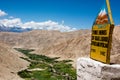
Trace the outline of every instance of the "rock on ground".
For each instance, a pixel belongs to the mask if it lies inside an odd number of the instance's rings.
[[[77,80],[120,80],[120,65],[116,64],[111,65],[100,63],[102,62],[95,61],[89,58],[79,58],[77,61]]]

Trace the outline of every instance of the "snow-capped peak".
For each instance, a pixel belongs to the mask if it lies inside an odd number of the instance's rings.
[[[99,16],[103,16],[107,14],[106,9],[102,9],[99,14]]]

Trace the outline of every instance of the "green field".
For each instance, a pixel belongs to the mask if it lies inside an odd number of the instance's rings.
[[[44,55],[31,54],[30,52],[35,51],[31,49],[27,49],[15,48],[17,51],[21,52],[27,56],[28,58],[21,57],[21,58],[30,62],[30,64],[27,69],[26,69],[22,71],[18,72],[18,75],[26,80],[76,80],[76,70],[71,66],[73,65],[69,63],[73,61],[71,60],[59,60],[58,61],[59,57],[51,58]]]

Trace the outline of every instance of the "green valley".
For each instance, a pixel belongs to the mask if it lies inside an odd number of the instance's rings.
[[[59,60],[58,61],[59,57],[51,58],[47,56],[43,55],[39,55],[31,53],[29,53],[35,50],[31,49],[28,49],[14,48],[18,51],[26,55],[27,57],[28,58],[20,57],[23,59],[28,61],[29,63],[30,61],[30,64],[27,69],[23,70],[19,72],[18,71],[18,75],[26,80],[76,80],[76,69],[73,68],[72,63],[71,65],[72,60]]]

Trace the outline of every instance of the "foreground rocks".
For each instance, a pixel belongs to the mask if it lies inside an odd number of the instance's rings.
[[[117,64],[111,65],[100,63],[102,62],[95,61],[89,58],[79,58],[77,62],[77,80],[120,80],[120,65]]]

